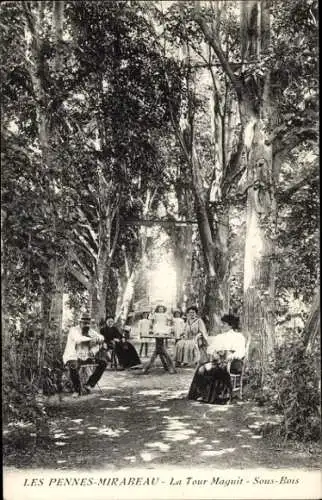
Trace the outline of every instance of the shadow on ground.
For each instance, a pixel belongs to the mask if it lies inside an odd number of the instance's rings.
[[[273,447],[260,433],[260,427],[266,417],[261,409],[248,402],[238,402],[229,406],[208,405],[187,400],[186,395],[194,371],[190,369],[182,369],[174,376],[157,367],[146,376],[138,372],[105,372],[100,384],[101,390],[76,400],[66,396],[60,404],[53,398],[48,409],[50,417],[50,433],[37,442],[32,434],[16,443],[15,450],[7,446],[4,451],[5,465],[17,467],[34,467],[67,469],[72,466],[81,469],[116,469],[128,467],[141,467],[152,468],[164,466],[230,468],[266,467],[271,468],[312,468],[319,467],[319,457],[303,452]]]

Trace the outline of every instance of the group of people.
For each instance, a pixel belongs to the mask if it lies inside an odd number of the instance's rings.
[[[68,366],[75,396],[81,395],[82,389],[79,374],[80,366],[95,359],[95,369],[83,387],[85,392],[89,393],[99,380],[112,356],[116,356],[120,369],[137,368],[142,367],[140,358],[144,349],[146,357],[148,353],[148,339],[156,335],[175,339],[174,354],[174,359],[176,366],[192,366],[197,367],[188,393],[188,399],[198,400],[209,403],[218,403],[226,401],[231,391],[230,374],[241,374],[246,348],[245,338],[239,330],[239,318],[232,314],[225,315],[221,318],[220,333],[214,336],[208,336],[206,327],[195,306],[188,307],[185,321],[179,309],[169,315],[165,306],[159,305],[152,314],[148,309],[144,310],[138,324],[138,334],[141,341],[140,357],[129,339],[129,328],[125,327],[122,333],[116,326],[112,317],[108,317],[105,323],[101,325],[100,334],[90,327],[91,321],[89,315],[83,315],[79,326],[70,329],[63,358],[64,363]]]
[[[82,389],[87,395],[98,382],[106,369],[108,361],[113,362],[113,357],[115,356],[119,365],[120,369],[135,368],[141,368],[141,362],[135,347],[128,341],[129,331],[127,327],[121,332],[114,322],[113,317],[108,317],[105,323],[101,324],[100,333],[91,328],[91,319],[89,315],[85,314],[81,317],[79,326],[72,327],[69,331],[65,349],[63,356],[63,362],[68,367],[73,388],[73,397],[82,396]],[[95,361],[95,369],[84,385],[81,384],[79,372],[82,365],[94,363]]]

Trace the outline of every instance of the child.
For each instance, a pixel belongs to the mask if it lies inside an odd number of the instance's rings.
[[[183,333],[185,325],[185,323],[182,317],[181,316],[181,312],[178,308],[173,311],[173,329],[175,337],[175,342],[176,342],[181,339],[181,337]]]
[[[149,316],[149,312],[150,311],[146,310],[142,312],[142,317],[139,321],[138,326],[138,331],[139,337],[141,341],[140,352],[140,356],[142,356],[143,350],[144,348],[145,352],[145,357],[149,356],[148,355],[148,339],[146,338],[149,334],[151,327],[151,320],[147,317]]]

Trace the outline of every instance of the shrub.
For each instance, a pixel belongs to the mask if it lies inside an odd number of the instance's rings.
[[[263,398],[270,406],[272,410],[282,415],[281,425],[279,431],[280,437],[284,437],[284,439],[295,439],[300,441],[319,440],[320,436],[320,389],[319,378],[312,354],[307,353],[300,337],[298,336],[276,348],[272,360],[269,364],[267,383],[263,389]]]

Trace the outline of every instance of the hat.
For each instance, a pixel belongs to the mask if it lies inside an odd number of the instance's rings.
[[[85,323],[89,323],[91,322],[91,318],[89,314],[85,313],[83,313],[80,319],[80,321]]]
[[[240,321],[238,316],[231,314],[226,314],[221,317],[221,321],[228,324],[234,329],[238,329],[239,327],[239,321]]]
[[[126,324],[123,328],[124,331],[129,332],[131,331],[131,327],[127,325]]]
[[[157,310],[161,307],[163,308],[166,313],[167,309],[165,305],[163,304],[158,304],[155,309],[155,312],[157,312]]]

